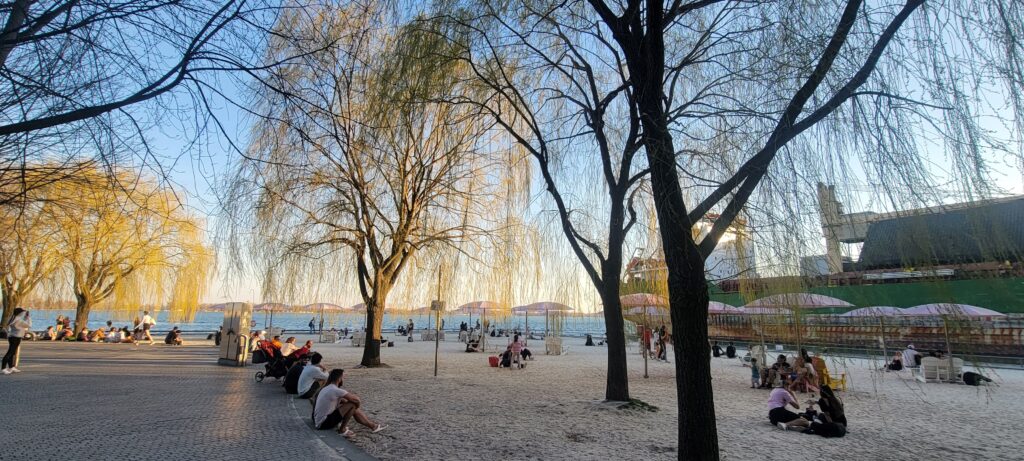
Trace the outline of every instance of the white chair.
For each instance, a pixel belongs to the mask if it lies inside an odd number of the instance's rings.
[[[939,381],[951,383],[957,383],[961,381],[960,377],[962,373],[963,364],[963,360],[959,358],[944,358],[942,359],[938,359],[938,369],[937,373]]]
[[[942,371],[941,360],[935,357],[923,357],[921,363],[920,370],[916,377],[917,380],[924,383],[931,381],[940,381],[942,374],[948,374],[948,371]]]

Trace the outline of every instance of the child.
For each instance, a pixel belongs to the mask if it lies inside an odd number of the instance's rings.
[[[750,362],[750,366],[752,370],[751,381],[751,388],[755,388],[759,387],[760,377],[760,370],[757,364],[757,359],[751,358]]]

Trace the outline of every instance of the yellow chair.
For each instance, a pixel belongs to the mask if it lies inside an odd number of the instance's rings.
[[[832,378],[825,362],[821,357],[812,357],[812,365],[818,376],[820,386],[821,385],[827,385],[834,390],[839,391],[846,391],[846,374],[841,372],[838,379]]]
[[[822,378],[823,383],[828,385],[831,388],[836,391],[846,391],[846,374],[841,372],[838,379],[831,377],[826,367],[823,371]]]

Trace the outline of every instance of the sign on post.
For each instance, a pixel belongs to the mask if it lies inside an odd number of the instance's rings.
[[[436,378],[438,371],[439,342],[440,336],[441,322],[440,315],[443,310],[445,305],[443,301],[437,300],[431,302],[431,309],[435,316],[435,336],[434,334],[435,343],[434,375]]]

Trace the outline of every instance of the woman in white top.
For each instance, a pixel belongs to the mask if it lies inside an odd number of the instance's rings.
[[[8,338],[9,347],[0,364],[0,372],[6,375],[13,373],[20,373],[19,369],[15,367],[19,349],[22,338],[31,330],[31,319],[28,311],[20,308],[16,308],[7,326]]]

